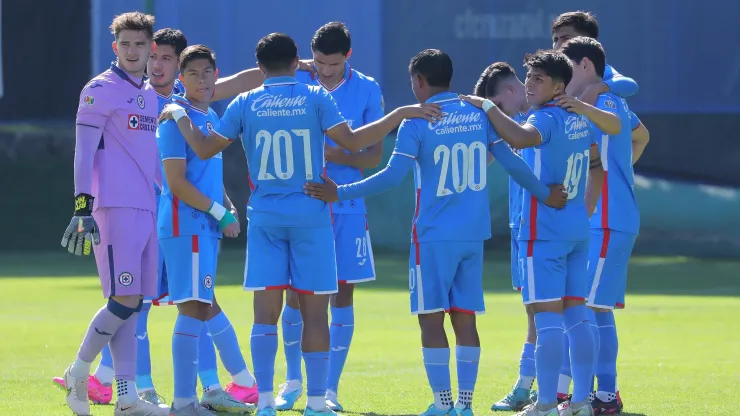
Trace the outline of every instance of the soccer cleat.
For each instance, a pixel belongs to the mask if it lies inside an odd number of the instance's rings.
[[[163,397],[156,393],[156,390],[150,389],[143,392],[139,393],[139,397],[140,399],[155,405],[161,408],[168,409],[170,408],[166,403]]]
[[[190,405],[177,410],[171,409],[166,415],[173,416],[216,416],[216,415],[204,407],[195,402]]]
[[[341,412],[344,410],[342,405],[338,402],[337,397],[337,393],[331,390],[327,390],[325,398],[326,398],[326,406],[330,409],[335,412]]]
[[[522,411],[516,414],[516,416],[559,416],[558,408],[556,407],[552,408],[548,410],[539,410],[535,404],[530,404],[525,407]]]
[[[215,412],[223,412],[241,414],[246,414],[254,410],[257,407],[252,403],[247,404],[238,400],[237,400],[224,390],[219,389],[217,390],[212,390],[206,393],[203,393],[201,400],[201,406]]]
[[[90,403],[88,399],[88,389],[89,377],[85,377],[80,379],[73,377],[70,372],[71,366],[64,371],[63,380],[67,395],[66,400],[67,404],[76,416],[91,416]]]
[[[276,416],[276,411],[275,409],[271,407],[267,407],[256,412],[255,416]]]
[[[104,405],[110,404],[112,397],[112,386],[101,383],[95,375],[90,375],[88,382],[88,398],[93,404]],[[54,377],[52,380],[57,386],[66,391],[66,386],[63,378],[59,377]]]
[[[593,408],[591,407],[591,403],[587,400],[583,402],[574,404],[569,400],[558,405],[558,411],[560,416],[594,416]]]
[[[330,409],[328,407],[317,411],[312,409],[308,407],[306,407],[303,414],[305,416],[337,416],[337,413]]]
[[[519,388],[515,388],[502,399],[491,406],[491,411],[520,411],[524,409],[524,407],[532,403],[530,390]]]
[[[276,408],[274,409],[281,411],[292,409],[297,401],[302,395],[302,386],[300,382],[296,380],[290,380],[281,385],[278,395],[275,399]]]
[[[591,404],[594,415],[613,415],[620,414],[621,411],[618,400],[612,400],[607,402],[603,401],[596,396]]]
[[[437,409],[435,405],[431,404],[424,413],[419,416],[457,416],[457,413],[455,409],[451,407],[451,408],[444,410]]]
[[[460,408],[456,407],[455,409],[457,416],[474,416],[474,414],[470,406],[465,406],[464,408]]]
[[[224,391],[230,395],[233,398],[243,403],[256,404],[258,401],[259,394],[256,382],[252,387],[241,386],[233,382],[229,382]]]
[[[122,405],[119,401],[116,405],[114,412],[114,416],[168,416],[170,413],[169,409],[158,406],[145,400],[140,399],[136,402],[129,405]]]

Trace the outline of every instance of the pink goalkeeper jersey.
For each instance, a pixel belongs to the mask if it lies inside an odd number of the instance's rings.
[[[95,197],[94,209],[108,207],[134,208],[156,212],[154,189],[152,185],[161,175],[156,138],[158,111],[158,101],[154,88],[146,81],[133,79],[117,66],[113,64],[110,69],[92,79],[82,90],[76,119],[77,129],[77,138],[75,162],[75,194],[87,193]],[[90,156],[93,160],[90,169]]]

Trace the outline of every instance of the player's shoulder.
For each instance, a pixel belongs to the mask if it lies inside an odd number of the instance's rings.
[[[156,134],[157,138],[165,138],[180,137],[181,134],[177,125],[175,121],[171,119],[166,119],[159,123],[157,127]]]
[[[622,112],[629,112],[628,107],[625,99],[611,92],[605,92],[600,94],[597,98],[597,107]]]
[[[100,74],[97,75],[90,80],[85,85],[82,89],[82,95],[103,94],[112,91],[110,90],[116,86],[116,79],[111,75],[114,75],[112,71],[109,69]]]
[[[310,85],[314,85],[318,82],[317,81],[316,77],[309,71],[305,70],[297,70],[296,73],[295,77],[298,82],[304,84]]]
[[[378,82],[372,77],[365,74],[353,68],[350,68],[350,75],[354,81],[366,88],[371,89],[380,89]]]

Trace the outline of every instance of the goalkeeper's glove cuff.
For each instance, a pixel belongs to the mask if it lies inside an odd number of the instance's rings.
[[[74,216],[91,216],[93,205],[94,199],[91,195],[84,193],[79,193],[75,198],[75,207]]]

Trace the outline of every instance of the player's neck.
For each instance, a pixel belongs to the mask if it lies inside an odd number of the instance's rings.
[[[337,86],[344,78],[344,73],[342,72],[332,77],[324,77],[319,74],[319,80],[322,85],[328,90],[332,90],[337,87]]]
[[[195,99],[186,92],[184,97],[195,107],[203,111],[208,111],[209,105],[210,105],[210,101],[199,101]]]
[[[294,78],[295,76],[295,71],[293,70],[287,70],[285,71],[265,72],[264,74],[265,80],[272,78],[286,77],[290,77]]]
[[[172,83],[166,86],[154,86],[155,91],[160,95],[167,97],[168,97],[173,93],[174,89],[174,83]]]
[[[117,60],[116,65],[116,66],[127,75],[134,81],[141,81],[141,78],[142,80],[144,74],[144,70],[135,73],[127,71]]]
[[[449,88],[434,87],[430,87],[428,91],[428,97],[423,101],[425,102],[427,101],[436,95],[440,94],[447,93],[449,92]]]
[[[530,110],[531,106],[524,100],[519,110],[520,113],[526,113]]]

